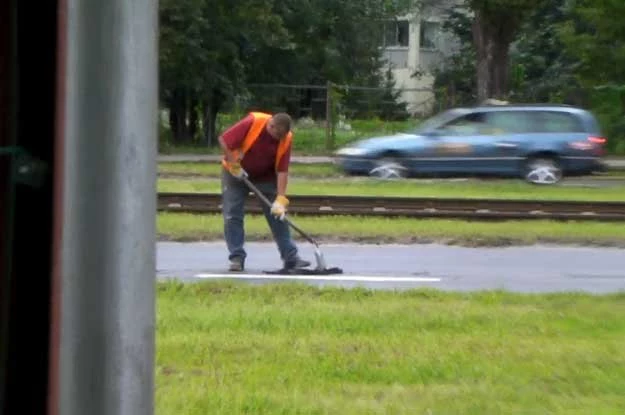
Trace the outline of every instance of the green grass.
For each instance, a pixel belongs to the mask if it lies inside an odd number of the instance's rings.
[[[385,181],[366,178],[352,178],[340,180],[316,180],[294,177],[289,180],[288,194],[337,195],[401,196],[410,197],[447,197],[523,199],[558,200],[615,201],[625,201],[625,186],[594,188],[559,186],[537,186],[526,183],[520,180],[499,181],[470,181],[464,182],[434,181],[428,182],[412,180],[390,181]],[[218,179],[193,180],[159,179],[157,187],[159,192],[220,192],[220,185]]]
[[[292,219],[302,228],[321,241],[354,241],[380,243],[398,242],[405,243],[422,243],[435,242],[471,246],[498,246],[552,242],[550,243],[616,246],[625,246],[625,231],[622,226],[611,223],[591,222],[559,222],[538,220],[534,221],[474,222],[458,220],[422,219],[343,217],[326,216],[322,217],[299,217],[293,214]],[[161,239],[184,241],[223,239],[223,218],[219,215],[199,215],[179,213],[159,213],[157,217],[157,230]],[[247,240],[270,241],[270,232],[263,216],[247,215],[245,225]],[[296,240],[301,240],[298,233],[292,234]]]
[[[162,162],[158,164],[158,172],[160,177],[170,179],[178,179],[193,178],[197,179],[206,178],[216,178],[220,176],[221,172],[221,164],[212,162]],[[352,181],[367,182],[373,182],[374,178],[354,177],[347,175],[334,164],[330,163],[293,163],[290,167],[290,177],[296,179],[340,179]],[[621,170],[613,169],[601,175],[587,176],[597,181],[602,180],[621,180],[625,181],[625,171]],[[514,183],[518,180],[494,179],[490,182],[509,183]]]
[[[411,130],[415,128],[420,124],[420,120],[416,120],[399,122],[386,122],[378,120],[348,120],[351,130],[336,129],[334,134],[333,145],[329,150],[327,144],[328,137],[325,128],[315,127],[298,127],[294,130],[293,153],[300,155],[306,155],[329,154],[333,148],[339,148],[360,139],[384,135],[390,135]]]
[[[494,292],[463,294],[421,290],[398,292],[335,289],[273,284],[258,286],[220,282],[189,284],[169,282],[158,284],[157,303],[156,374],[156,413],[160,415],[251,414],[331,414],[352,415],[375,414],[477,414],[585,414],[619,415],[625,412],[625,295],[594,296],[578,294],[528,295]]]
[[[173,178],[177,176],[182,177],[219,177],[221,170],[221,164],[213,162],[197,162],[160,162],[158,165],[158,173],[163,177]],[[331,163],[292,163],[290,167],[290,176],[298,178],[302,177],[311,178],[342,178],[349,177],[342,172],[339,167]],[[625,170],[613,169],[603,174],[591,177],[596,180],[609,180],[616,179],[625,180]]]
[[[158,164],[158,171],[160,175],[198,176],[215,178],[220,176],[221,172],[221,164],[217,163],[189,162],[163,162]],[[295,163],[290,166],[290,176],[295,177],[325,178],[340,177],[341,173],[336,166],[330,163],[310,164]]]
[[[384,121],[376,119],[368,120],[349,120],[348,123],[351,129],[335,129],[334,138],[334,148],[338,148],[356,140],[381,135],[386,135],[410,130],[416,128],[422,120],[394,121]],[[330,154],[333,149],[328,149],[327,132],[321,122],[313,126],[298,124],[294,129],[293,153],[299,155],[315,155]],[[163,154],[182,154],[186,153],[197,154],[215,154],[219,152],[218,146],[211,148],[201,145],[190,145],[180,146],[171,144],[171,132],[163,125],[161,133],[161,141],[159,145],[159,152]],[[240,116],[245,115],[220,114],[218,121],[218,131],[222,132],[228,127],[238,121]]]

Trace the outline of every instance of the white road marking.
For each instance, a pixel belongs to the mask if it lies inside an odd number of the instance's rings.
[[[342,275],[289,275],[267,274],[248,274],[226,273],[222,274],[218,273],[201,273],[194,276],[195,278],[214,279],[223,278],[246,279],[276,279],[299,280],[346,281],[369,282],[440,282],[441,278],[427,277],[398,277],[376,276]]]

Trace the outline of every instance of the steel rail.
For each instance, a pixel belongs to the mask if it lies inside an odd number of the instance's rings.
[[[587,220],[602,221],[625,221],[625,202],[606,202],[545,200],[442,198],[408,197],[291,195],[289,213],[296,215],[312,215],[317,216],[328,215],[439,218],[488,219],[494,220],[513,219]],[[168,212],[205,213],[221,213],[221,195],[217,193],[158,193],[158,210]],[[250,193],[246,209],[249,213],[262,213],[262,204],[254,195]]]

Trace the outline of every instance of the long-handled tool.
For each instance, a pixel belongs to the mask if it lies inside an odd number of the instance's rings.
[[[315,246],[315,251],[314,253],[317,265],[316,269],[307,269],[299,268],[291,271],[281,270],[274,272],[268,272],[271,273],[292,273],[312,275],[319,275],[342,274],[343,272],[341,268],[335,267],[327,268],[323,254],[320,249],[319,244],[311,237],[298,227],[285,216],[283,220],[309,242]],[[273,204],[267,198],[247,177],[246,173],[243,173],[241,179],[270,209]]]

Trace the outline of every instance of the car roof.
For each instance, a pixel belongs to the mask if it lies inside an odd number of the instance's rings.
[[[477,112],[500,112],[520,110],[521,111],[554,111],[568,113],[578,117],[594,131],[600,132],[601,128],[595,115],[590,111],[577,106],[567,104],[547,103],[508,103],[505,101],[497,101],[494,103],[484,103],[471,107],[472,106],[456,107],[447,111],[459,114],[469,114]]]
[[[519,110],[545,110],[571,112],[587,112],[587,111],[579,107],[567,104],[545,103],[505,103],[503,104],[482,104],[471,107],[464,107],[473,111],[477,110],[494,111]]]

